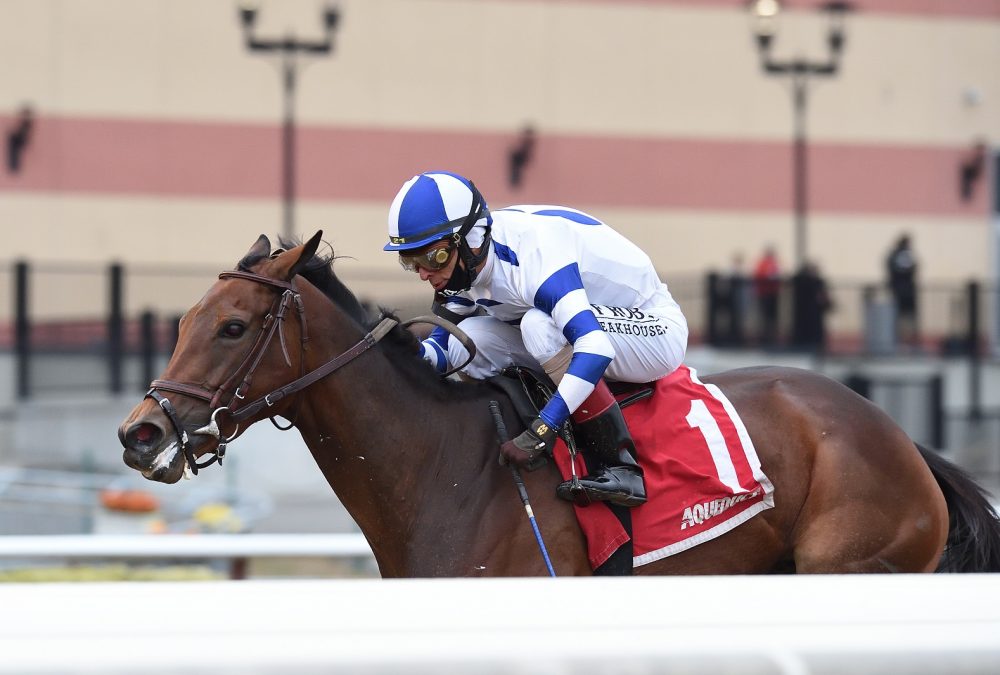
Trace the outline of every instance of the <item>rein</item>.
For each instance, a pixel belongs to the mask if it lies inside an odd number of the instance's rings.
[[[294,306],[299,318],[301,329],[300,369],[303,363],[301,356],[306,350],[309,341],[304,304],[295,286],[291,283],[244,271],[227,271],[219,274],[220,279],[232,278],[243,279],[275,288],[283,293],[266,316],[256,340],[247,355],[231,376],[214,391],[194,384],[158,379],[153,381],[145,397],[155,401],[170,421],[189,467],[195,476],[201,468],[223,460],[227,446],[239,433],[239,423],[274,405],[286,397],[306,388],[350,362],[372,347],[388,333],[398,322],[390,317],[384,317],[379,324],[348,350],[289,383],[241,407],[236,407],[236,401],[243,401],[251,385],[254,374],[275,335],[278,335],[285,363],[291,367],[282,326],[290,307]],[[213,410],[208,424],[190,433],[213,436],[219,441],[211,458],[199,464],[190,445],[188,432],[183,428],[175,409],[163,391],[175,393],[206,401]],[[217,417],[224,411],[237,428],[227,437],[222,436]],[[227,405],[219,405],[226,391],[232,388],[242,372],[243,378]],[[292,427],[279,427],[272,414],[269,419],[281,430]]]

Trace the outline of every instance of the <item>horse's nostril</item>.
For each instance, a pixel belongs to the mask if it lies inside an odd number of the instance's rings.
[[[162,436],[161,430],[155,425],[151,423],[140,423],[130,428],[126,434],[125,441],[126,448],[138,449],[155,447]]]

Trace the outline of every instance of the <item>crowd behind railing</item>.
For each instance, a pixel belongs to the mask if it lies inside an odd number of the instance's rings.
[[[995,285],[971,281],[963,283],[922,283],[915,287],[911,303],[902,305],[888,282],[825,281],[811,268],[792,275],[776,275],[765,284],[751,275],[713,272],[702,275],[664,275],[689,320],[692,345],[708,345],[721,349],[757,349],[833,355],[922,355],[990,357],[996,353],[1000,296]],[[0,351],[15,355],[16,394],[24,397],[45,389],[56,379],[62,387],[120,391],[142,388],[158,372],[176,344],[178,319],[214,281],[218,269],[200,267],[32,264],[0,262]],[[418,286],[384,284],[372,270],[349,284],[364,302],[392,309],[404,319],[428,311],[430,300]],[[73,358],[86,356],[105,365],[73,371],[67,367]]]
[[[996,287],[977,282],[924,284],[917,289],[913,306],[901,309],[886,285],[861,282],[841,282],[820,286],[806,274],[776,278],[773,296],[763,297],[757,293],[752,280],[727,278],[710,272],[705,283],[703,332],[700,338],[707,344],[724,348],[802,351],[830,355],[990,355],[994,350],[998,296]]]

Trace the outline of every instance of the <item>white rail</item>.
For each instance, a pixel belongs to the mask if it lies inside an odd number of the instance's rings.
[[[0,673],[254,672],[291,674],[325,672],[430,674],[476,672],[528,672],[533,674],[585,672],[781,673],[795,675],[818,672],[890,673],[1000,673],[1000,575],[867,576],[568,579],[377,580],[60,584],[0,584]]]

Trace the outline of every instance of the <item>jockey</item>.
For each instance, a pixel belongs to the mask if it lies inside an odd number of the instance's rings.
[[[643,251],[603,222],[578,210],[557,206],[513,206],[493,212],[470,180],[449,172],[426,172],[407,180],[392,202],[388,218],[389,242],[383,250],[398,252],[403,267],[419,274],[435,291],[435,312],[458,321],[477,347],[476,357],[462,371],[471,378],[484,379],[514,365],[541,368],[557,383],[557,391],[524,433],[500,446],[503,459],[523,467],[553,448],[558,429],[572,416],[577,439],[592,473],[581,480],[585,498],[579,502],[601,500],[632,507],[647,500],[642,471],[636,461],[634,445],[619,407],[603,378],[638,383],[661,379],[682,364],[689,334],[685,317]],[[441,372],[468,359],[468,350],[438,327],[421,343],[422,355]],[[575,500],[569,480],[556,489],[561,498]]]

